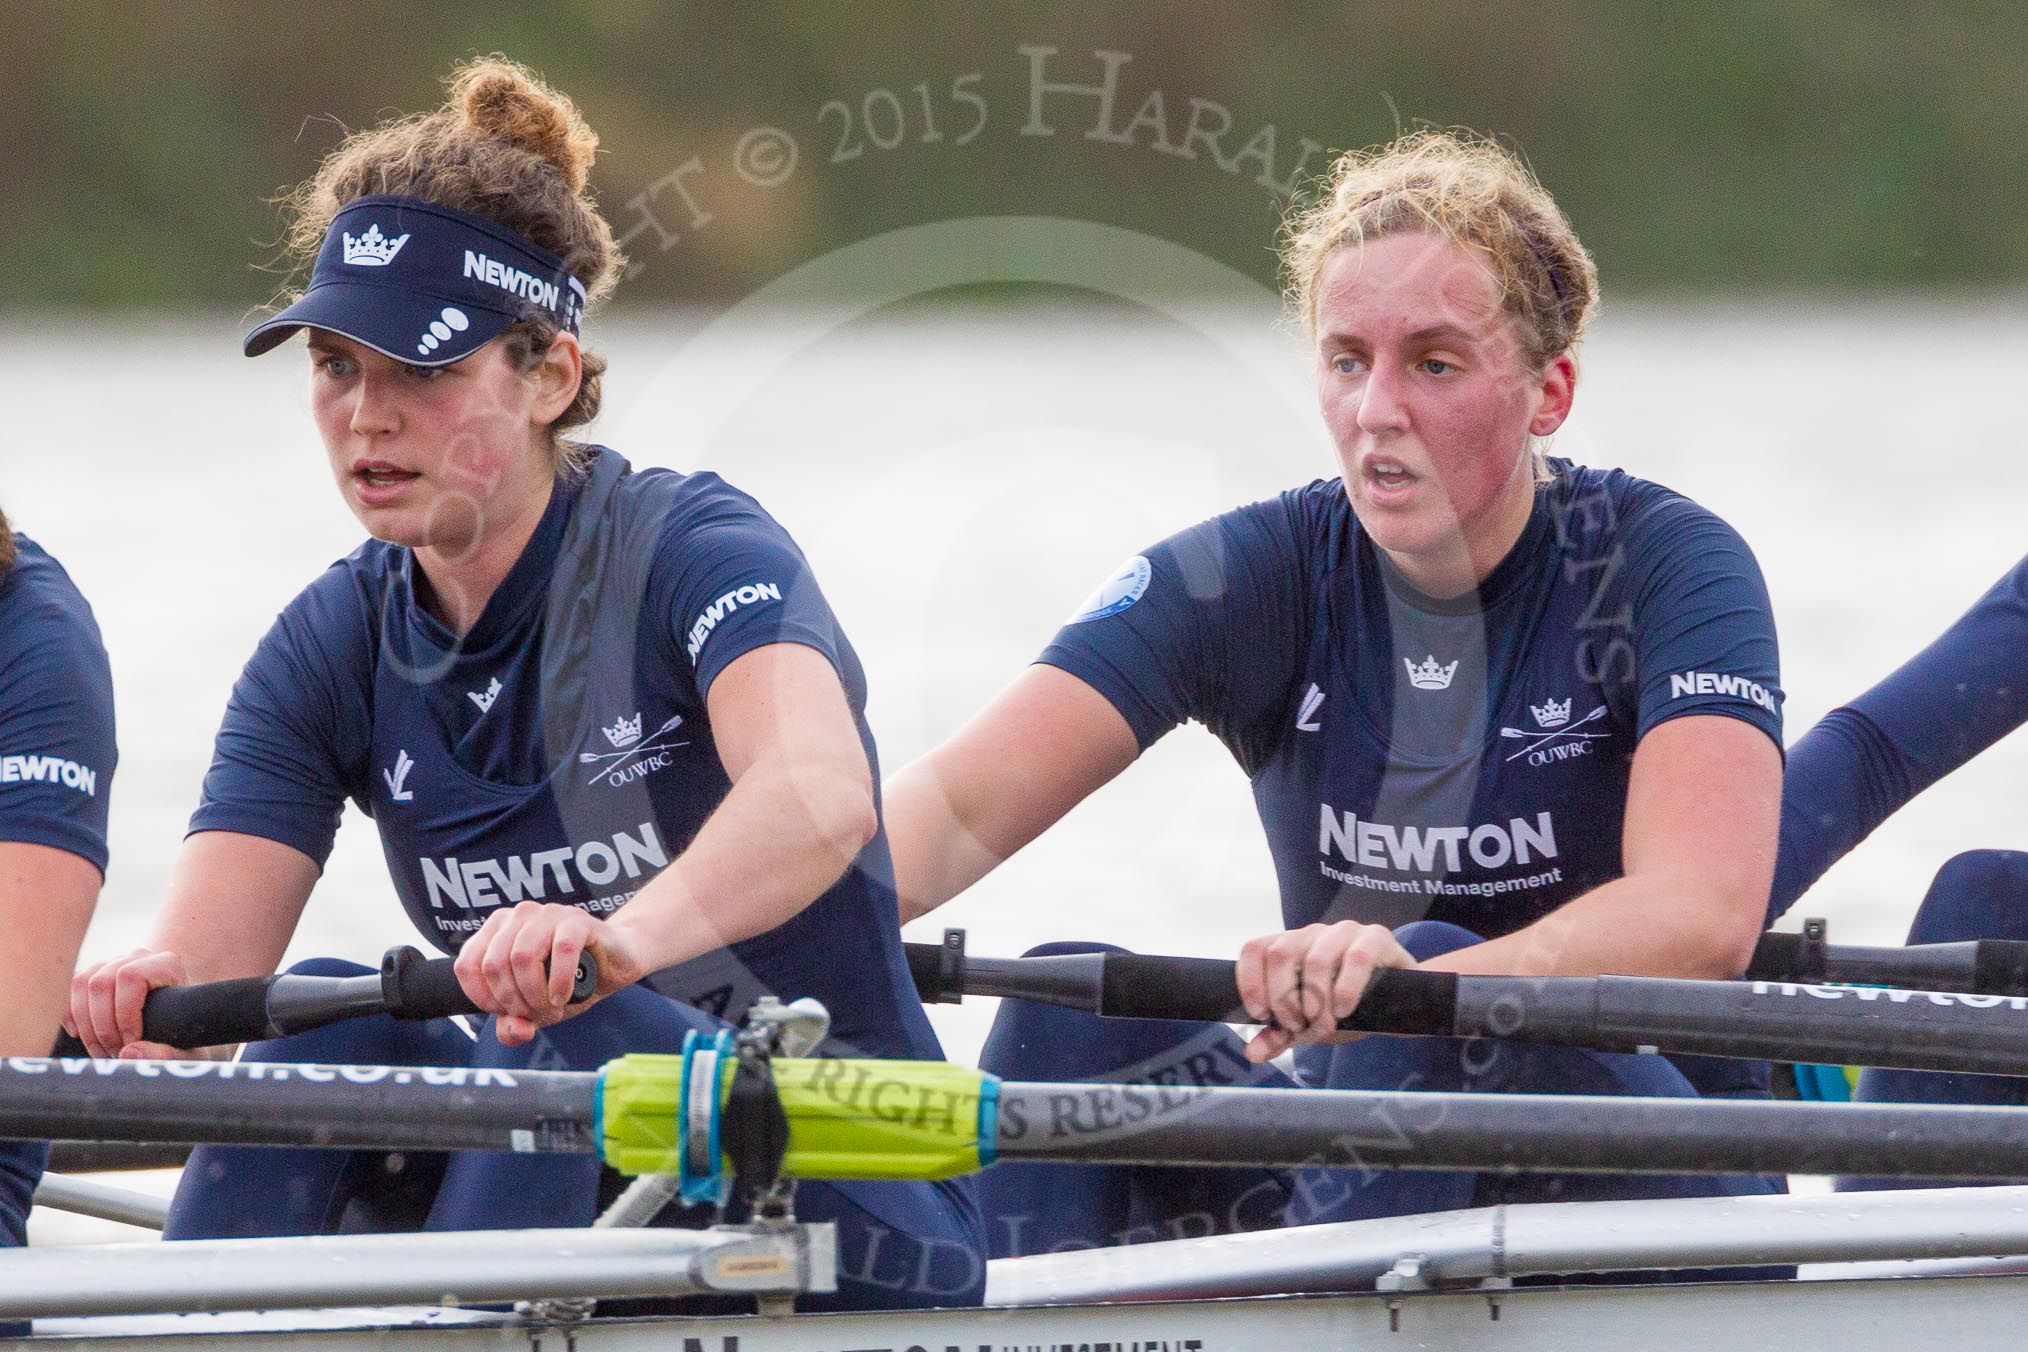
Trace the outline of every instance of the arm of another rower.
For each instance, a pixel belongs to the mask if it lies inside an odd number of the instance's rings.
[[[1038,664],[1028,667],[993,701],[940,747],[902,769],[886,784],[885,807],[903,923],[924,915],[975,883],[1132,763],[1140,752],[1131,726],[1109,701],[1081,679],[1052,665]]]
[[[64,1005],[71,971],[103,880],[94,863],[66,850],[35,843],[0,841],[0,932],[9,937],[0,964],[0,1055],[40,1056],[49,1052]]]
[[[1767,733],[1745,721],[1718,714],[1675,718],[1652,729],[1640,742],[1634,758],[1623,831],[1623,875],[1509,935],[1429,960],[1427,968],[1478,974],[1587,975],[1606,973],[1716,979],[1736,979],[1749,961],[1762,924],[1775,858],[1782,779],[1781,753]]]
[[[150,948],[175,952],[183,959],[189,983],[268,975],[276,971],[322,870],[316,861],[295,848],[258,836],[226,831],[204,831],[187,836],[173,866],[167,896],[152,933]]]

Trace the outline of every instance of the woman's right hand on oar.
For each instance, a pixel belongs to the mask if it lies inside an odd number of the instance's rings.
[[[135,949],[125,955],[79,968],[72,978],[69,1008],[63,1019],[64,1030],[78,1038],[93,1057],[119,1057],[129,1059],[194,1059],[216,1054],[183,1049],[145,1040],[142,1014],[148,995],[156,989],[187,984],[188,976],[183,959],[174,952]]]
[[[1254,1021],[1267,1025],[1247,1043],[1246,1054],[1253,1062],[1265,1062],[1298,1043],[1337,1043],[1355,1040],[1363,1034],[1339,1030],[1337,1022],[1353,1013],[1376,967],[1410,968],[1417,965],[1386,926],[1347,921],[1312,925],[1250,940],[1243,946],[1234,975],[1243,1004]]]

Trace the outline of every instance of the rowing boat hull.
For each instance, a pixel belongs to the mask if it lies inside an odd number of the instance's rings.
[[[1959,1349],[2018,1347],[2021,1311],[2028,1306],[2028,1275],[1894,1280],[1786,1282],[1253,1298],[1130,1306],[1090,1306],[760,1318],[592,1320],[574,1327],[569,1341],[580,1352],[1282,1352],[1296,1349],[1491,1348],[1506,1352],[1565,1352],[1592,1347],[1665,1347],[1714,1344],[1729,1348],[1843,1352],[1898,1343]],[[35,1347],[51,1349],[130,1343],[157,1352],[351,1352],[519,1352],[567,1345],[559,1330],[532,1329],[503,1315],[417,1310],[310,1316],[292,1314],[41,1321]]]

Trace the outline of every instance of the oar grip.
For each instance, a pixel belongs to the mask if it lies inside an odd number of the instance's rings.
[[[1100,1013],[1110,1017],[1190,1019],[1243,1023],[1254,1022],[1240,1002],[1233,961],[1124,954],[1106,954]],[[1375,971],[1354,1013],[1340,1023],[1347,1030],[1413,1035],[1451,1035],[1455,1023],[1457,974],[1416,969],[1382,969]]]
[[[405,1020],[420,1020],[481,1013],[457,980],[453,958],[427,959],[413,947],[401,947],[389,950],[383,959],[381,971],[382,990],[388,1015]],[[596,961],[590,953],[581,954],[573,980],[572,1003],[583,1000],[597,987],[598,973]]]
[[[1770,930],[1760,936],[1743,979],[1814,983],[1826,980],[1825,948],[1821,940],[1812,941],[1802,934]]]
[[[452,959],[426,959],[416,948],[403,946],[391,949],[384,955],[381,970],[382,991],[388,1015],[402,1020],[421,1020],[479,1013],[478,1008],[459,984]]]
[[[1977,941],[1974,963],[1974,984],[1977,992],[1999,995],[2028,995],[2028,942],[1988,939]]]
[[[266,996],[276,977],[266,976],[192,985],[159,988],[148,993],[143,1008],[143,1038],[175,1047],[193,1049],[261,1040],[276,1034],[267,1021]],[[89,1054],[81,1040],[66,1032],[59,1032],[51,1054],[60,1057],[83,1057]]]
[[[1109,953],[1105,955],[1099,1013],[1108,1017],[1202,1020],[1245,1023],[1253,1021],[1241,1004],[1234,974],[1235,966],[1230,960]]]
[[[143,1029],[146,1040],[181,1048],[194,1049],[256,1041],[276,1035],[267,1020],[267,992],[277,978],[271,975],[156,989],[148,995],[143,1011]]]

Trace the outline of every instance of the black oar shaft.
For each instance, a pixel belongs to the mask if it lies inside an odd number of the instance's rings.
[[[1158,1086],[1007,1083],[1000,1086],[999,1156],[1004,1160],[1104,1163],[1305,1166],[1573,1172],[1837,1174],[1995,1180],[2028,1178],[2028,1123],[2016,1109],[1526,1095],[1229,1089],[1210,1091]]]
[[[1617,1052],[1651,1051],[1748,1059],[1778,1059],[1955,1072],[2028,1075],[2028,1000],[2006,997],[1774,982],[1702,982],[1630,977],[1530,978],[1459,976],[1451,1031],[1460,1036],[1491,1036]]]
[[[1951,1072],[2028,1075],[2028,998],[1992,995],[1935,993],[1772,981],[1709,982],[1630,977],[1499,977],[1385,969],[1375,972],[1355,1012],[1339,1024],[1349,1030],[1410,1035],[1497,1037],[1611,1052],[1653,1051],[1747,1059],[1799,1060]],[[1231,961],[1106,953],[1007,960],[964,958],[961,989],[969,993],[1024,997],[1114,1017],[1246,1022]]]
[[[0,1064],[0,1138],[79,1139],[427,1150],[459,1149],[582,1154],[597,1150],[591,1129],[597,1075],[590,1073],[483,1070],[463,1067],[330,1067],[234,1062],[95,1061],[81,1058],[8,1058]]]
[[[2028,942],[1993,939],[1900,947],[1830,945],[1808,934],[1770,932],[1761,936],[1745,979],[1791,982],[1869,984],[1927,991],[2028,996]],[[1026,998],[1093,1010],[1097,1007],[1091,969],[1103,956],[1091,954],[1013,960],[973,957],[963,952],[961,931],[950,932],[957,937],[944,945],[908,944],[904,947],[918,991],[926,1002],[951,1001],[966,995]],[[1201,1013],[1118,1013],[1118,1017],[1239,1018],[1236,1000],[1213,1013],[1210,1006],[1224,996],[1214,994],[1190,997]],[[1045,970],[1054,993],[1042,987]],[[1200,960],[1161,959],[1177,963]]]

